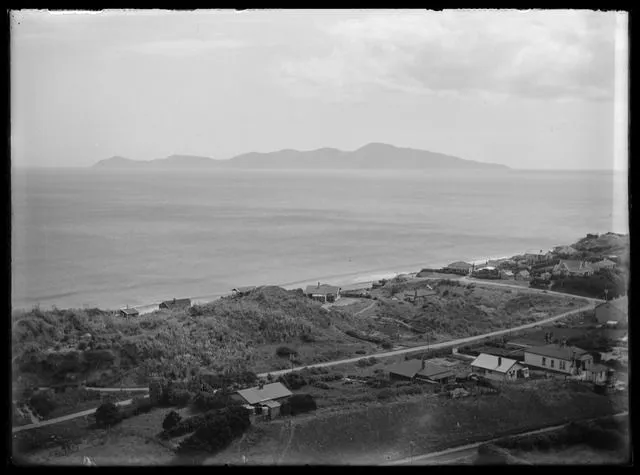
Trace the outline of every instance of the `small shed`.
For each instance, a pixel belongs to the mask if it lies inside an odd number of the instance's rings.
[[[160,309],[166,309],[170,310],[188,308],[191,306],[191,300],[187,298],[179,299],[174,298],[171,300],[163,301],[159,306]]]
[[[273,418],[279,416],[280,413],[281,401],[293,394],[281,383],[277,382],[265,385],[261,382],[258,386],[237,391],[236,396],[240,401],[249,406],[253,407],[256,414],[262,414],[267,416],[267,418]]]
[[[126,318],[138,316],[139,314],[138,310],[134,308],[132,308],[126,307],[128,308],[123,308],[119,310],[119,312],[121,316]]]

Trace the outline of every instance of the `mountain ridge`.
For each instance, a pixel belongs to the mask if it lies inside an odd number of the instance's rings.
[[[436,169],[510,169],[506,165],[469,160],[441,153],[374,142],[365,145],[353,151],[345,151],[329,147],[305,151],[290,149],[268,152],[250,152],[238,155],[226,160],[218,160],[204,156],[175,154],[167,157],[145,161],[133,160],[125,157],[115,156],[99,161],[92,166],[97,168],[120,169],[144,168],[167,169],[221,168],[240,169]]]

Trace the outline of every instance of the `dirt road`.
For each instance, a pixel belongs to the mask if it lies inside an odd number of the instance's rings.
[[[15,433],[27,430],[38,428],[63,422],[77,418],[91,415],[96,412],[96,408],[68,415],[53,419],[43,421],[36,424],[29,424],[17,427],[12,427],[12,433]],[[133,399],[129,399],[127,400],[114,403],[118,406],[123,406],[130,405],[133,401]],[[142,397],[146,398],[150,396],[146,395]]]
[[[459,345],[503,335],[512,332],[532,328],[549,323],[589,310],[593,309],[594,304],[592,303],[586,306],[535,322],[488,333],[429,345],[425,345],[398,350],[340,360],[297,367],[294,368],[262,373],[257,375],[259,377],[266,377],[269,373],[273,376],[277,376],[306,368],[313,368],[337,366],[343,364],[354,363],[360,360],[372,357],[381,358],[393,357],[425,350],[432,350],[458,346]]]

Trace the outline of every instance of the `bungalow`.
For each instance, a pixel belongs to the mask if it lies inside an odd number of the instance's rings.
[[[628,318],[628,299],[626,296],[602,303],[595,307],[595,317],[598,323],[605,324],[610,321],[621,322],[627,322]]]
[[[524,259],[527,263],[531,265],[536,264],[542,262],[546,259],[546,255],[541,249],[538,253],[538,251],[527,251],[524,255]]]
[[[468,275],[473,267],[473,265],[469,263],[461,261],[456,261],[443,268],[443,272],[464,275]]]
[[[593,357],[586,351],[582,349],[561,343],[562,344],[549,344],[542,346],[527,348],[524,351],[525,358],[524,363],[528,366],[540,369],[550,370],[570,375],[579,375],[590,368],[593,364]]]
[[[127,318],[132,317],[138,316],[139,314],[138,310],[134,309],[136,308],[131,308],[127,307],[119,310],[120,316]]]
[[[416,303],[423,302],[430,297],[435,295],[438,293],[434,290],[429,288],[427,289],[420,289],[406,290],[403,295],[404,295],[404,300],[408,302]]]
[[[246,295],[250,293],[256,289],[256,286],[247,286],[243,287],[240,287],[232,289],[232,292],[234,296],[242,296]]]
[[[414,380],[435,383],[439,383],[443,384],[455,381],[455,374],[448,369],[437,365],[425,362],[425,360],[412,359],[390,366],[388,370],[389,378],[394,381],[403,380]]]
[[[163,301],[158,308],[162,309],[166,309],[170,310],[188,308],[191,306],[191,300],[187,298],[179,299],[174,298],[171,300]]]
[[[603,269],[613,269],[616,267],[616,263],[610,260],[605,258],[605,259],[590,264],[591,268],[593,268],[595,272],[597,272]]]
[[[566,276],[587,276],[592,275],[594,272],[593,266],[592,268],[590,264],[580,260],[567,260],[561,259],[559,263],[555,266],[552,271],[553,275]]]
[[[496,267],[490,266],[485,266],[473,272],[472,274],[474,277],[488,279],[496,279],[500,278],[500,271]]]
[[[528,280],[530,279],[530,275],[529,271],[525,269],[520,271],[515,275],[515,279],[518,280]]]
[[[488,379],[503,381],[511,381],[521,377],[528,378],[528,369],[520,364],[515,360],[482,353],[475,358],[471,364],[472,372]]]
[[[315,300],[320,301],[324,303],[330,302],[334,302],[340,298],[340,294],[341,288],[336,286],[332,286],[327,284],[321,284],[319,283],[315,286],[312,285],[307,287],[305,291],[305,295]]]
[[[277,417],[280,413],[281,402],[285,399],[293,394],[283,384],[278,382],[265,385],[261,382],[258,386],[238,391],[234,394],[233,398],[245,404],[245,407],[254,409],[256,415],[264,415],[269,419]]]

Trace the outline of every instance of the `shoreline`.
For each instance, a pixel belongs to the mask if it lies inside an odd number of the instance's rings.
[[[256,284],[255,287],[268,286],[276,286],[288,290],[303,289],[309,285],[314,285],[318,282],[341,286],[371,283],[383,279],[390,279],[405,274],[415,274],[424,268],[433,269],[439,269],[449,264],[442,261],[438,263],[424,264],[411,264],[401,265],[393,270],[389,268],[379,268],[357,272],[317,277],[298,281],[292,281],[280,284]],[[190,299],[193,304],[202,305],[214,302],[223,297],[232,295],[231,289],[228,291],[193,297],[185,297]],[[159,310],[160,302],[145,304],[129,306],[138,311],[141,316]],[[471,264],[478,265],[490,260],[508,259],[525,251],[506,255],[476,258],[465,260]],[[14,307],[11,311],[30,311],[26,308],[20,308]],[[118,311],[122,307],[106,310]],[[57,307],[53,303],[50,308]],[[81,307],[66,307],[70,308],[83,308]]]

